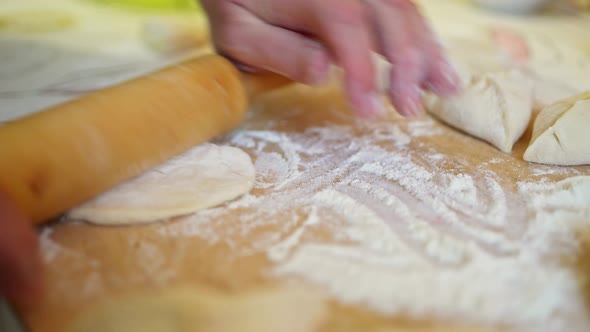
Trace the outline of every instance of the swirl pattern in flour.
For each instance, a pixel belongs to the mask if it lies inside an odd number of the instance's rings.
[[[524,183],[518,192],[507,191],[501,177],[483,167],[475,170],[465,167],[461,158],[447,159],[434,149],[415,149],[416,137],[439,134],[433,121],[429,119],[408,124],[335,125],[309,128],[302,132],[243,129],[228,137],[229,143],[252,153],[257,171],[257,179],[253,193],[223,207],[204,211],[182,222],[165,226],[161,234],[174,237],[204,236],[213,243],[224,242],[245,256],[263,252],[275,264],[270,277],[295,277],[323,286],[330,295],[342,302],[366,306],[379,313],[424,318],[535,329],[541,327],[546,331],[577,330],[589,322],[573,271],[559,264],[558,256],[574,249],[572,245],[562,246],[559,253],[549,250],[555,242],[574,243],[571,227],[562,223],[562,228],[552,227],[553,219],[539,215],[531,192]],[[238,215],[238,223],[225,224],[222,233],[214,221],[230,215]],[[576,215],[584,205],[579,202],[569,209]],[[279,229],[280,233],[260,231],[271,225]],[[235,238],[250,239],[236,242]],[[225,234],[222,238],[211,234]]]

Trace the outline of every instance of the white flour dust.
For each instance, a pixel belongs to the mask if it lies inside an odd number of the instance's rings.
[[[224,206],[201,212],[181,222],[164,225],[161,235],[182,238],[197,236],[214,243],[225,243],[240,255],[264,254],[275,264],[268,276],[296,278],[322,286],[329,295],[345,303],[362,305],[383,314],[508,326],[524,331],[581,331],[590,323],[574,272],[559,263],[561,255],[574,253],[576,249],[575,232],[562,212],[578,217],[577,222],[588,224],[588,199],[581,193],[590,190],[590,183],[571,185],[556,186],[548,183],[537,186],[521,182],[516,194],[504,191],[501,177],[483,168],[474,170],[462,167],[460,155],[451,161],[434,149],[416,149],[411,146],[419,136],[435,136],[439,134],[431,119],[405,124],[386,123],[369,125],[314,127],[300,133],[244,129],[228,137],[228,142],[251,153],[257,169],[257,182],[252,193]]]
[[[550,176],[569,177],[582,174],[564,167],[531,166],[527,176],[539,181],[518,183],[514,190],[507,190],[514,182],[488,170],[488,166],[509,162],[509,158],[499,157],[483,162],[479,168],[464,167],[462,152],[454,154],[420,145],[420,138],[441,135],[442,128],[427,119],[400,124],[393,123],[319,126],[300,132],[283,132],[271,129],[245,128],[228,137],[226,142],[249,152],[255,163],[257,177],[254,190],[239,199],[160,226],[160,235],[174,254],[169,257],[158,241],[130,234],[126,271],[138,271],[127,276],[114,275],[101,265],[100,253],[66,247],[69,237],[45,228],[40,235],[40,244],[45,264],[61,267],[61,279],[55,284],[56,301],[76,303],[110,289],[127,287],[148,278],[154,284],[165,284],[175,278],[176,269],[183,261],[190,241],[197,239],[230,248],[234,256],[265,255],[272,264],[268,272],[269,278],[291,278],[319,285],[334,299],[387,315],[403,315],[419,319],[433,319],[508,327],[514,331],[587,332],[590,318],[574,272],[560,262],[560,257],[573,255],[579,250],[575,232],[582,227],[590,227],[590,180],[579,177],[555,184],[545,179]],[[532,58],[531,68],[536,72],[536,104],[539,108],[589,85],[590,69],[587,52],[573,49],[574,43],[587,44],[585,34],[573,32],[563,39],[554,25],[535,19],[529,42]],[[63,76],[50,75],[33,85],[59,100],[64,93],[70,96],[105,83],[124,71],[142,71],[142,64],[113,63],[105,68],[102,57],[100,67],[92,58],[79,70]],[[454,1],[431,1],[433,23],[448,33],[475,37],[490,22],[454,5]],[[18,86],[32,101],[24,103],[22,98],[13,98],[5,119],[47,99],[29,97],[31,75],[18,75]],[[23,52],[31,64],[56,60],[66,66],[50,66],[44,73],[71,66],[71,60],[45,52]],[[15,69],[28,69],[4,65],[0,72],[13,91]],[[80,277],[83,283],[72,293],[72,280],[68,276]],[[484,51],[484,57],[475,57],[476,62],[484,62],[495,54]],[[15,44],[11,49],[31,46]],[[0,58],[9,51],[2,47]]]
[[[42,260],[46,263],[51,263],[56,257],[60,255],[63,250],[63,248],[58,244],[51,239],[52,230],[48,228],[44,228],[39,235],[39,241],[40,251],[42,255]]]
[[[95,296],[104,292],[104,275],[101,270],[101,262],[92,257],[88,257],[85,253],[60,245],[59,240],[53,239],[54,231],[51,227],[44,227],[39,234],[39,245],[41,254],[41,258],[44,264],[49,265],[54,264],[64,266],[60,271],[65,273],[64,277],[51,285],[60,296],[58,299],[49,298],[48,301],[57,301],[57,305],[61,304],[68,296],[80,299]],[[75,275],[80,278],[81,284],[77,292],[71,292],[72,285],[70,278]],[[86,273],[81,276],[81,271],[89,271]]]

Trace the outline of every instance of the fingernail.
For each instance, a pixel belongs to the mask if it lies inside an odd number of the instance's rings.
[[[373,119],[376,117],[382,116],[385,112],[384,108],[378,94],[372,92],[364,91],[356,82],[349,84],[349,89],[350,101],[353,107],[358,114],[362,117],[366,119]]]
[[[407,110],[409,114],[409,117],[416,118],[421,116],[424,112],[423,106],[421,101],[419,100],[412,99],[407,101]]]
[[[461,88],[461,83],[459,78],[454,68],[450,63],[447,63],[441,67],[440,72],[440,78],[426,83],[426,87],[431,91],[436,94],[442,96],[449,96],[455,94],[459,92]]]
[[[316,86],[321,84],[324,80],[326,76],[327,71],[322,69],[321,66],[317,65],[313,62],[307,69],[305,81],[303,83],[313,86]]]
[[[443,67],[442,71],[442,75],[444,82],[444,86],[434,86],[434,88],[440,90],[441,93],[446,93],[453,94],[459,91],[461,83],[459,78],[454,67],[451,63],[447,62]]]
[[[371,102],[373,105],[374,114],[378,117],[382,117],[386,115],[387,111],[384,103],[383,96],[377,93],[372,93],[370,97],[371,98]]]
[[[330,61],[323,47],[322,46],[314,42],[308,44],[309,50],[309,56],[307,64],[307,68],[305,70],[305,83],[309,85],[319,85],[326,79],[330,65]]]
[[[409,118],[416,118],[422,115],[424,111],[421,99],[423,93],[422,89],[417,86],[410,86],[412,87],[406,88],[405,93],[401,94],[399,97],[401,100],[399,104],[400,108],[399,111],[402,116]]]

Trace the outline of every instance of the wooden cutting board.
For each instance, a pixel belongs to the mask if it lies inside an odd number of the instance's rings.
[[[258,184],[249,196],[212,210],[152,225],[121,227],[99,227],[80,222],[61,222],[48,226],[40,232],[47,275],[48,295],[42,306],[22,314],[32,331],[58,332],[82,311],[103,300],[133,293],[187,284],[211,287],[232,293],[237,293],[293,279],[306,280],[296,276],[272,277],[269,273],[289,259],[303,245],[313,243],[340,245],[349,241],[352,247],[364,248],[368,245],[344,239],[338,228],[346,229],[346,218],[330,212],[319,212],[315,227],[309,227],[310,202],[305,198],[329,189],[346,187],[349,179],[366,179],[353,160],[368,147],[382,149],[373,151],[375,161],[389,160],[380,153],[403,156],[418,169],[434,174],[460,174],[473,178],[482,205],[468,209],[460,219],[471,224],[466,227],[477,232],[459,239],[466,242],[483,241],[479,248],[496,258],[517,253],[501,253],[486,247],[484,238],[476,234],[490,232],[483,219],[493,217],[491,210],[496,202],[494,192],[485,190],[487,180],[500,187],[506,198],[500,205],[507,209],[504,218],[522,228],[512,235],[510,223],[498,225],[493,231],[506,237],[509,244],[523,244],[533,217],[519,218],[517,213],[526,211],[526,201],[518,189],[518,183],[553,182],[572,176],[590,175],[590,167],[553,167],[529,164],[521,159],[530,136],[526,135],[510,155],[502,154],[487,144],[457,132],[427,117],[410,122],[393,116],[381,124],[364,124],[353,121],[339,92],[334,89],[313,90],[295,86],[263,97],[252,105],[252,116],[241,130],[218,141],[238,146],[250,153],[258,168]],[[364,303],[345,303],[328,292],[333,304],[324,331],[341,331],[344,325],[354,331],[394,331],[401,327],[421,331],[455,331],[458,327],[481,332],[491,327],[472,328],[459,323],[450,325],[437,318],[414,319],[403,314],[381,315]],[[436,202],[427,197],[444,199],[441,189],[450,189],[441,183],[425,190],[412,206],[427,214],[437,210],[427,204]],[[580,262],[590,255],[589,242],[582,242],[574,257],[554,256],[570,269],[582,272]],[[269,259],[281,244],[289,252],[280,261]],[[374,186],[400,184],[385,177],[373,181]],[[434,254],[431,261],[441,269],[445,269],[445,261]],[[580,296],[589,300],[590,294],[580,279]],[[590,223],[576,232],[581,237],[590,235]],[[371,205],[368,192],[364,198],[349,192],[349,196]],[[412,247],[413,251],[429,256],[426,248]],[[392,189],[396,195],[416,194],[409,191]],[[391,231],[403,237],[405,232],[392,226]],[[303,234],[293,240],[286,241],[297,231]],[[462,269],[468,262],[460,262],[452,268]],[[264,163],[267,158],[276,158],[276,162]],[[473,216],[478,213],[484,214],[481,220]],[[385,222],[404,222],[400,219]],[[266,167],[277,166],[274,171]],[[427,221],[437,223],[436,218]]]

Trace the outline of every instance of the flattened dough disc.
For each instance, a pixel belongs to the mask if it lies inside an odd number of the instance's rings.
[[[194,148],[183,154],[140,176],[122,184],[103,194],[73,209],[67,214],[67,218],[84,220],[94,223],[107,225],[145,223],[188,214],[223,203],[250,191],[255,181],[255,170],[249,155],[237,148],[205,143]]]

